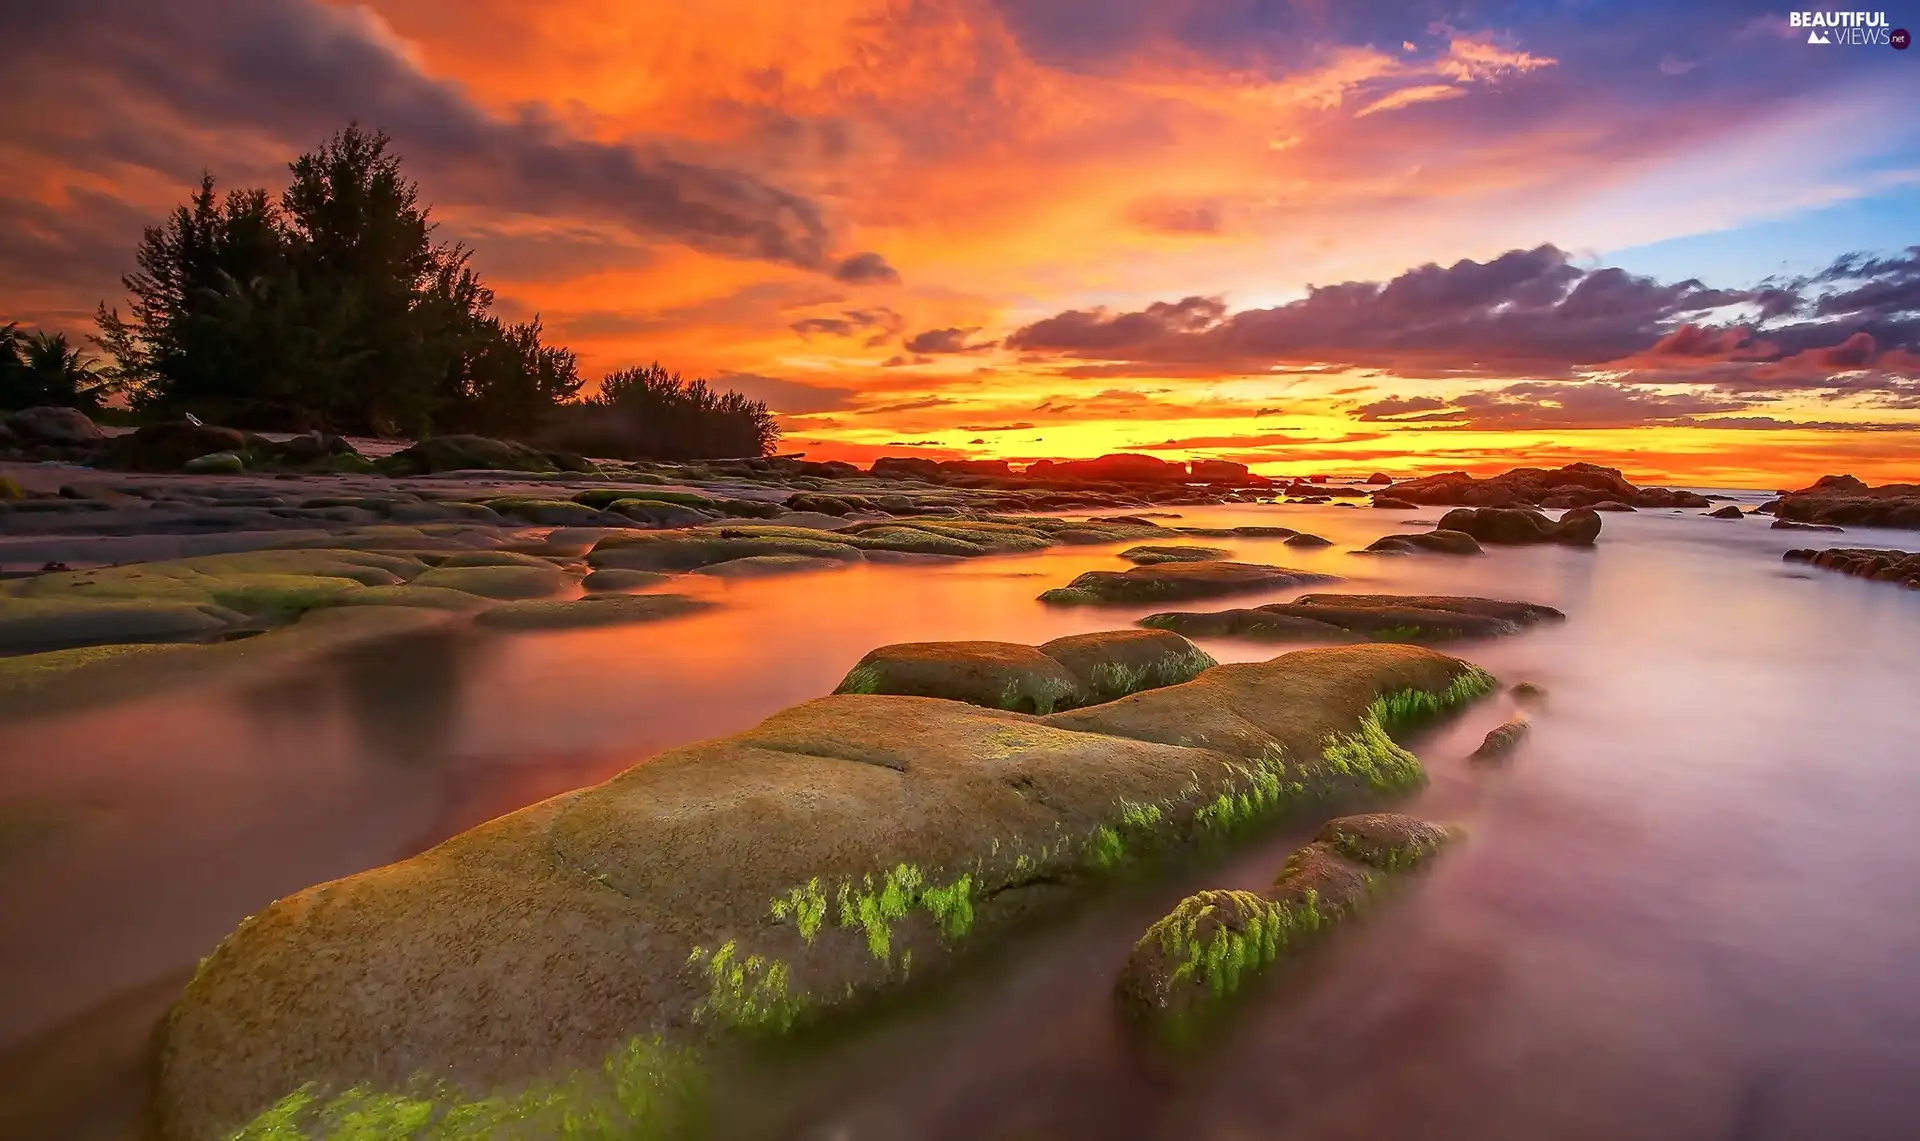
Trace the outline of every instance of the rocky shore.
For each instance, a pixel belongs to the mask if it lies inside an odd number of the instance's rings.
[[[953,697],[844,692],[796,706],[734,736],[670,750],[606,782],[496,819],[409,860],[296,893],[244,922],[204,962],[160,1031],[157,1110],[164,1136],[175,1141],[221,1138],[252,1121],[250,1137],[356,1115],[451,1123],[449,1136],[548,1135],[564,1120],[605,1120],[617,1136],[670,1137],[710,1052],[767,1035],[786,1036],[963,956],[971,947],[1056,913],[1136,862],[1229,841],[1266,820],[1419,785],[1420,763],[1392,737],[1492,690],[1488,675],[1460,660],[1413,646],[1361,646],[1293,652],[1268,662],[1205,667],[1190,679],[1044,716],[985,707],[977,676],[950,670]],[[1043,654],[1075,675],[1133,674],[1143,643],[1126,633],[1093,637]],[[874,661],[954,662],[971,654],[895,649]],[[938,671],[920,672],[913,688],[941,691]]]
[[[1774,514],[1783,523],[1837,527],[1851,525],[1920,530],[1920,484],[1895,484],[1873,487],[1849,475],[1827,475],[1806,488],[1784,493],[1758,510]]]

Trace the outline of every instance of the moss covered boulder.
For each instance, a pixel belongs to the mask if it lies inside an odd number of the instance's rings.
[[[587,558],[593,568],[656,571],[687,571],[730,560],[758,556],[795,555],[841,561],[860,561],[864,557],[860,549],[840,539],[834,532],[770,526],[697,528],[680,531],[616,533],[599,540]]]
[[[541,598],[559,593],[573,584],[573,578],[555,566],[548,564],[543,566],[519,565],[440,566],[426,571],[414,579],[415,585],[461,591],[484,598],[506,601]]]
[[[941,698],[992,708],[1042,713],[1078,706],[1088,699],[1079,679],[1062,664],[1035,647],[1015,643],[984,641],[950,641],[896,644],[872,650],[857,663],[836,689],[837,693],[902,695]]]
[[[1141,937],[1117,979],[1114,994],[1121,1011],[1135,1020],[1178,1033],[1192,1029],[1194,1020],[1223,1005],[1267,967],[1307,947],[1329,929],[1360,910],[1388,875],[1414,868],[1439,850],[1448,837],[1446,830],[1400,813],[1375,813],[1329,821],[1314,842],[1292,854],[1268,893],[1211,890],[1188,896]]]
[[[1535,603],[1464,596],[1414,596],[1320,593],[1303,595],[1293,602],[1217,612],[1167,612],[1143,617],[1141,625],[1191,636],[1241,637],[1268,640],[1348,640],[1353,637],[1412,642],[1441,642],[1459,639],[1510,635],[1539,622],[1561,620],[1565,616],[1554,608]]]
[[[1062,637],[1040,645],[1039,650],[1062,665],[1077,678],[1092,701],[1108,701],[1140,691],[1187,682],[1218,662],[1180,634],[1157,630],[1111,630]]]
[[[656,1078],[714,1036],[776,1033],[948,961],[977,942],[1054,910],[1061,895],[1092,890],[1139,852],[1233,834],[1239,826],[1345,795],[1406,789],[1422,779],[1418,764],[1390,734],[1487,691],[1492,679],[1457,659],[1414,647],[1369,646],[1293,653],[1264,663],[1217,666],[1184,683],[1044,718],[913,696],[843,694],[810,701],[730,736],[667,751],[599,785],[516,811],[399,863],[308,889],[274,903],[238,927],[203,963],[159,1032],[155,1104],[160,1131],[174,1141],[222,1138],[251,1121],[291,1128],[376,1093],[418,1091],[423,1123],[506,1089],[599,1089],[569,1080],[630,1059]],[[574,1101],[564,1107],[577,1119],[603,1108]]]
[[[1064,587],[1043,592],[1039,600],[1058,605],[1117,604],[1196,599],[1338,581],[1337,576],[1264,565],[1222,561],[1158,563],[1118,572],[1088,570]]]
[[[518,443],[481,436],[456,434],[426,438],[388,458],[386,466],[401,474],[428,474],[460,470],[484,469],[544,473],[554,473],[559,469],[546,454]]]
[[[234,613],[273,626],[290,620],[309,610],[342,603],[362,586],[399,586],[426,570],[425,564],[412,557],[343,550],[267,550],[44,574],[0,585],[0,596],[82,602],[107,599],[152,602],[169,601]]]
[[[63,597],[31,598],[0,596],[0,653],[21,653],[117,643],[160,641],[189,641],[207,638],[240,625],[244,617],[223,608],[186,601]]]
[[[1170,562],[1201,562],[1222,560],[1229,552],[1221,548],[1178,545],[1142,545],[1133,547],[1121,552],[1119,557],[1137,565],[1152,565]]]

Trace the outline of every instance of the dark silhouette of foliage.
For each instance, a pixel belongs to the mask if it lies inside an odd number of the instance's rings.
[[[701,379],[688,380],[656,363],[619,370],[604,377],[599,393],[570,408],[562,426],[550,439],[569,450],[607,457],[640,457],[679,460],[762,456],[771,453],[780,436],[778,425],[764,403],[732,391],[717,392]]]
[[[541,320],[509,324],[490,314],[495,295],[472,270],[466,247],[434,241],[435,224],[385,134],[351,125],[290,165],[291,183],[276,199],[263,189],[220,191],[207,174],[189,201],[143,235],[126,286],[126,312],[100,305],[95,340],[112,363],[96,371],[97,391],[122,391],[143,417],[171,417],[190,412],[209,422],[252,428],[323,428],[342,433],[427,435],[437,431],[527,437],[565,435],[596,454],[686,458],[765,454],[779,435],[765,405],[653,367],[614,372],[597,398],[576,401],[582,382],[574,352],[545,342]]]
[[[0,408],[15,409],[47,405],[71,407],[93,412],[99,408],[108,385],[94,363],[62,333],[22,332],[15,323],[0,328]]]

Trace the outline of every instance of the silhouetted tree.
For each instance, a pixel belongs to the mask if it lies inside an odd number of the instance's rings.
[[[0,329],[0,408],[14,409],[47,405],[70,407],[97,412],[106,387],[94,363],[62,333],[50,334],[44,331],[24,333],[11,323]]]
[[[599,454],[622,454],[667,459],[693,459],[770,455],[781,432],[765,404],[733,391],[715,392],[704,379],[686,380],[657,363],[619,370],[604,377],[599,394],[581,402],[606,440]]]

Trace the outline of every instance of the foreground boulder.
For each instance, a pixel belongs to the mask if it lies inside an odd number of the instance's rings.
[[[1184,683],[1045,718],[903,696],[836,695],[788,709],[739,734],[667,751],[601,784],[508,814],[410,859],[293,894],[244,922],[205,959],[159,1032],[155,1104],[160,1132],[172,1141],[222,1138],[251,1119],[291,1137],[300,1122],[348,1112],[375,1094],[410,1099],[419,1123],[519,1111],[513,1135],[558,1136],[563,1121],[612,1115],[610,1135],[673,1136],[657,1120],[711,1038],[774,1033],[896,984],[910,965],[916,974],[1106,881],[1111,869],[1159,846],[1234,835],[1240,826],[1346,795],[1407,789],[1423,779],[1417,761],[1388,735],[1486,693],[1492,680],[1462,661],[1416,647],[1372,646],[1295,652],[1264,663],[1219,665]],[[630,1077],[658,1096],[622,1104],[615,1096]]]
[[[1117,979],[1113,995],[1122,1012],[1134,1020],[1176,1033],[1191,1029],[1193,1020],[1225,1002],[1268,966],[1304,948],[1331,927],[1359,911],[1390,874],[1407,871],[1425,862],[1448,841],[1446,829],[1398,813],[1378,813],[1330,820],[1313,843],[1294,852],[1268,892],[1204,891],[1186,898],[1141,937]]]
[[[1195,599],[1337,581],[1335,576],[1258,564],[1218,561],[1160,563],[1135,567],[1123,572],[1089,571],[1077,576],[1067,587],[1051,589],[1039,596],[1041,601],[1061,605],[1150,602]]]
[[[1558,469],[1519,468],[1482,480],[1461,472],[1452,472],[1403,482],[1392,487],[1392,498],[1421,505],[1452,505],[1486,507],[1533,507],[1556,508],[1591,507],[1603,502],[1625,503],[1637,507],[1710,507],[1708,499],[1691,491],[1660,488],[1640,488],[1627,481],[1619,470],[1581,462]]]
[[[1799,549],[1787,551],[1782,558],[1789,562],[1806,562],[1820,568],[1877,581],[1898,583],[1912,589],[1920,589],[1920,554],[1899,550],[1851,548],[1834,548],[1823,550]]]
[[[1293,602],[1217,612],[1167,612],[1140,619],[1144,627],[1178,632],[1190,637],[1234,637],[1278,641],[1350,641],[1359,638],[1403,642],[1437,642],[1514,634],[1535,623],[1565,619],[1561,611],[1540,604],[1464,596],[1329,594],[1307,594]]]
[[[1787,493],[1760,510],[1771,509],[1778,519],[1798,523],[1838,526],[1850,525],[1910,529],[1920,529],[1920,484],[1890,484],[1874,488],[1849,475],[1828,475],[1806,488]]]
[[[1580,508],[1568,511],[1556,522],[1538,511],[1508,508],[1462,508],[1447,512],[1441,519],[1436,530],[1464,533],[1481,542],[1503,545],[1550,543],[1577,546],[1591,546],[1602,530],[1602,518],[1592,509]]]

